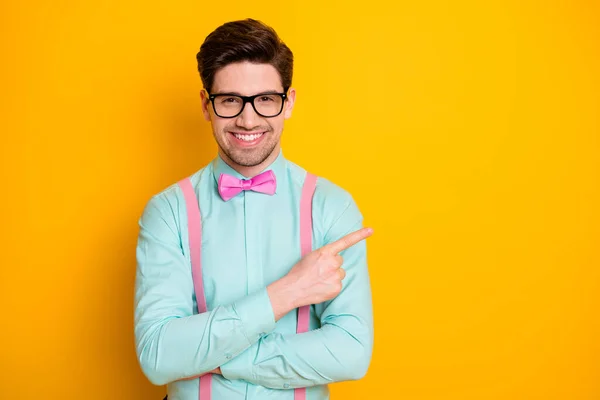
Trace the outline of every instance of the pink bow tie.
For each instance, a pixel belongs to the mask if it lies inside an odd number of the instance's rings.
[[[234,197],[244,190],[250,190],[271,195],[275,194],[276,182],[275,174],[270,170],[262,173],[250,179],[239,179],[227,174],[222,173],[219,178],[218,185],[218,191],[224,201],[227,201]]]

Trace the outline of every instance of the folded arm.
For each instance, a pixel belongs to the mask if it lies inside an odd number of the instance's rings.
[[[276,389],[306,387],[362,378],[366,373],[370,363],[373,345],[373,325],[371,289],[366,257],[366,244],[364,240],[340,253],[344,259],[343,268],[347,271],[342,290],[333,300],[318,305],[317,309],[323,311],[320,317],[321,328],[300,334],[271,333],[263,337],[242,354],[221,366],[222,375],[228,379],[241,379],[254,384]],[[360,229],[362,224],[362,218],[353,201],[326,235],[326,243],[330,243],[353,231]]]
[[[153,384],[159,385],[208,373],[240,354],[259,340],[260,334],[272,331],[276,326],[270,300],[266,289],[255,292],[231,304],[217,307],[205,313],[194,314],[193,294],[194,290],[190,266],[182,250],[176,223],[168,203],[160,197],[153,197],[146,207],[139,222],[140,230],[136,252],[137,263],[134,306],[135,310],[134,325],[136,352],[142,371]]]

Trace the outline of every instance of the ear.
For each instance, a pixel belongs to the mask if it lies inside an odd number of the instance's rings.
[[[287,99],[284,107],[284,115],[285,119],[289,119],[291,117],[293,108],[295,103],[296,96],[296,92],[294,88],[290,88],[287,95],[286,99]]]
[[[210,112],[209,108],[210,104],[210,99],[208,98],[208,94],[206,90],[202,89],[200,93],[201,100],[202,104],[202,110],[205,120],[210,122],[211,121],[210,116]]]

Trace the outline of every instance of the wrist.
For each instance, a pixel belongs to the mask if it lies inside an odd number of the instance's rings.
[[[298,297],[293,284],[287,276],[286,276],[274,282],[267,287],[267,292],[271,301],[275,318],[276,321],[282,318],[285,314],[298,307]]]

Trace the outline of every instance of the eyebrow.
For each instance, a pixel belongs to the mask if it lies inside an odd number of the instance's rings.
[[[245,97],[250,97],[242,95],[240,92],[216,92],[211,94],[216,95],[229,95]],[[256,94],[254,95],[264,95],[281,93],[281,92],[274,90],[270,90],[266,91],[263,91]]]

